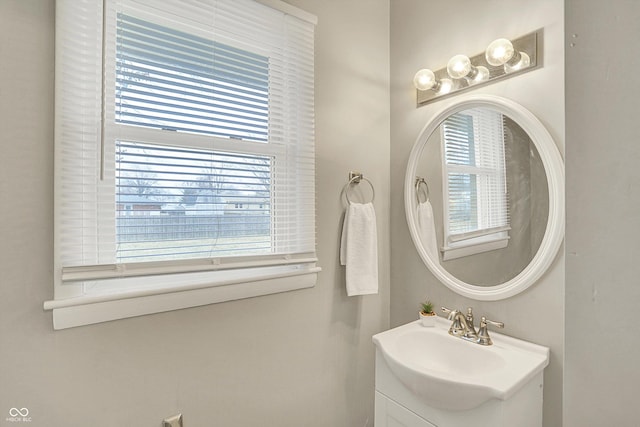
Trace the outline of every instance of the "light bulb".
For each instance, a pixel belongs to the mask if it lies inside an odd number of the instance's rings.
[[[511,60],[504,64],[504,69],[506,73],[510,73],[530,66],[530,57],[526,53],[522,52],[518,52],[517,59],[515,57]]]
[[[454,84],[452,80],[447,78],[444,78],[439,81],[437,92],[437,95],[443,95],[449,93],[453,88]]]
[[[435,74],[429,69],[420,69],[415,75],[413,81],[415,87],[419,90],[425,91],[433,88],[436,84]]]
[[[494,66],[498,66],[502,65],[506,63],[513,57],[515,52],[512,43],[507,39],[501,38],[497,39],[490,43],[486,50],[485,55],[486,59],[489,64]]]
[[[475,68],[477,71],[475,76],[470,80],[470,84],[477,84],[483,82],[488,81],[490,77],[490,73],[488,69],[483,66],[479,66]]]
[[[449,76],[455,79],[459,79],[464,77],[468,75],[472,70],[472,66],[470,60],[467,56],[463,55],[456,55],[450,59],[447,65],[447,72]]]

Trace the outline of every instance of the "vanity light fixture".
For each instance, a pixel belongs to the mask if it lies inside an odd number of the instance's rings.
[[[491,42],[483,53],[470,57],[460,54],[454,56],[448,61],[447,66],[435,71],[428,69],[421,69],[415,75],[413,80],[417,93],[417,104],[420,106],[457,92],[482,85],[499,79],[508,78],[519,73],[532,70],[542,65],[542,42],[543,30],[541,29],[524,36],[511,40],[500,38]]]

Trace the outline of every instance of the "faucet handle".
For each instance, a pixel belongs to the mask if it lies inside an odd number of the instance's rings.
[[[500,328],[504,328],[504,323],[490,320],[483,316],[481,319],[480,324],[479,330],[477,335],[478,335],[477,343],[481,345],[492,345],[492,341],[489,335],[487,325],[490,324],[493,326]]]
[[[449,334],[458,337],[463,337],[467,339],[467,335],[469,332],[464,315],[457,309],[453,310],[449,309],[445,307],[441,307],[442,311],[446,313],[448,320],[452,320],[452,323],[449,329]],[[474,329],[472,338],[474,341],[477,337]]]
[[[483,322],[485,325],[490,324],[496,327],[500,328],[504,328],[504,323],[490,320],[483,316],[481,319],[481,326]]]
[[[452,320],[451,316],[452,317],[459,310],[455,309],[453,310],[442,306],[441,309],[447,316],[449,320]]]

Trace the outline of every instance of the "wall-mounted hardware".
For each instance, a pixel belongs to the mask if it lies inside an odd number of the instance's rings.
[[[420,106],[458,92],[483,85],[497,80],[511,77],[520,73],[532,70],[542,66],[542,54],[543,30],[541,29],[521,37],[511,40],[503,38],[497,39],[490,43],[484,52],[471,57],[459,54],[452,57],[446,66],[435,71],[428,69],[421,69],[414,76],[413,83],[417,90],[417,105]]]
[[[178,414],[164,419],[163,422],[163,427],[183,427],[183,419],[182,414]]]
[[[360,180],[364,177],[362,173],[357,171],[350,171],[348,175],[349,183],[360,183]]]
[[[416,192],[416,196],[418,204],[423,203],[429,201],[430,192],[429,191],[429,187],[426,181],[423,177],[416,176],[415,187]],[[420,198],[422,193],[424,201]]]
[[[353,184],[360,184],[363,180],[368,183],[371,189],[371,204],[375,199],[375,189],[372,182],[368,179],[364,177],[363,173],[356,171],[350,171],[348,176],[349,180],[348,181],[343,188],[343,192],[348,203],[351,205],[352,201],[349,197],[349,190]]]

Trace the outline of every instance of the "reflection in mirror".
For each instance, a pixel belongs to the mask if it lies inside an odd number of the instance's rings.
[[[477,107],[463,110],[449,116],[431,133],[417,163],[416,176],[424,178],[430,189],[430,201],[434,219],[438,258],[437,262],[453,276],[463,282],[478,286],[493,286],[502,284],[514,278],[526,268],[536,254],[544,236],[549,214],[549,199],[548,184],[543,163],[531,137],[513,119],[490,107]],[[429,247],[429,242],[422,242],[424,247]]]
[[[504,118],[500,112],[484,108],[476,108],[458,112],[446,118],[440,127],[442,152],[444,208],[444,236],[443,258],[446,260],[506,247],[509,239],[509,211],[507,203],[507,188],[506,184]]]

